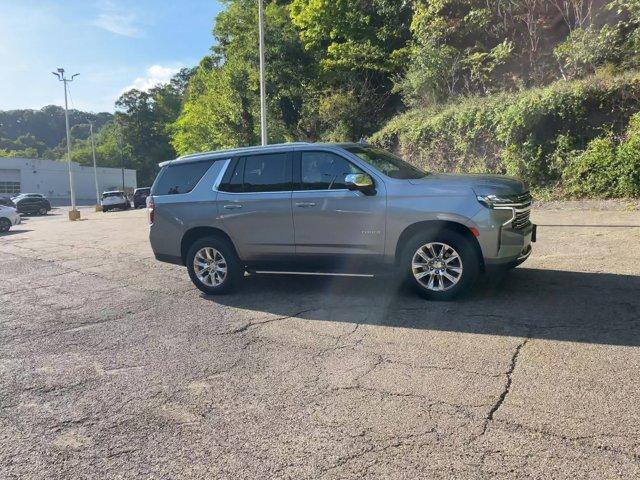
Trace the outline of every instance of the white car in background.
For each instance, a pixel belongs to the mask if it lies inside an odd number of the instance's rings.
[[[6,206],[0,205],[0,233],[8,232],[12,226],[17,225],[21,223],[21,217],[15,208]]]
[[[103,213],[109,211],[107,210],[120,209],[127,210],[131,207],[129,199],[123,191],[108,191],[103,193],[101,203]]]

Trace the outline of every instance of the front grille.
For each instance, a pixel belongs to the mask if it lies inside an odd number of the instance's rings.
[[[512,228],[518,230],[523,229],[530,225],[530,210],[532,202],[532,198],[530,192],[526,192],[513,197],[513,202],[516,206],[515,216],[512,222]]]
[[[527,209],[526,211],[516,212],[514,220],[512,222],[512,227],[517,230],[523,229],[530,225],[530,210]]]

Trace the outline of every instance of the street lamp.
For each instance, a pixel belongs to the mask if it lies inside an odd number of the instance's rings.
[[[94,176],[96,195],[96,202],[95,211],[101,211],[100,198],[98,183],[97,170],[96,161],[95,146],[93,134],[93,122],[89,120],[90,130],[90,137],[91,141],[93,162]]]
[[[68,89],[67,83],[72,82],[75,77],[79,75],[78,73],[72,75],[70,79],[65,77],[63,68],[58,68],[56,72],[52,72],[58,79],[58,80],[63,82],[65,102],[65,118],[66,128],[67,146],[68,166],[70,187],[71,203],[72,210],[69,213],[69,218],[71,221],[80,219],[80,212],[76,209],[74,180],[71,159],[71,142],[69,122],[67,93]]]

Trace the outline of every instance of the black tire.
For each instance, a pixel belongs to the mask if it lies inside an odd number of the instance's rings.
[[[47,214],[47,209],[44,207],[43,207],[38,210],[38,214],[42,216],[46,216]]]
[[[12,225],[10,221],[6,218],[0,218],[0,233],[4,233],[9,231]]]
[[[461,234],[452,230],[442,230],[440,231],[427,231],[416,234],[405,244],[400,257],[399,268],[399,273],[402,279],[424,297],[431,300],[449,301],[469,292],[476,281],[480,271],[480,259],[472,241]],[[455,268],[461,268],[456,284],[441,277],[436,279],[431,289],[417,279],[413,272],[413,259],[421,247],[430,243],[450,246],[454,251],[448,250],[450,257],[457,252],[459,260],[454,260],[451,265]],[[454,277],[459,274],[446,266],[445,272]],[[432,247],[438,252],[440,245]],[[417,270],[418,274],[423,272],[426,268]],[[442,267],[445,263],[439,262],[437,266]],[[438,287],[444,288],[441,290],[434,290]]]
[[[102,211],[103,213],[107,213],[109,209],[104,207],[102,207]]]
[[[233,247],[226,239],[213,236],[197,239],[191,246],[186,256],[186,264],[190,278],[194,285],[203,292],[208,295],[216,295],[230,292],[239,287],[244,276],[244,269],[241,264]],[[226,265],[226,274],[223,281],[217,285],[211,285],[200,279],[195,269],[194,260],[199,251],[206,248],[217,250],[221,255]],[[213,277],[209,274],[204,276],[205,281],[207,277],[211,282]]]

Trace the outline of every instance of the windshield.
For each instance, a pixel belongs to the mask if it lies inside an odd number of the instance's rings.
[[[124,193],[120,192],[106,192],[104,193],[103,194],[103,198],[114,197],[122,197]]]
[[[425,177],[427,173],[410,164],[386,151],[377,148],[354,146],[344,148],[349,152],[354,154],[388,177],[399,179],[417,179]]]

